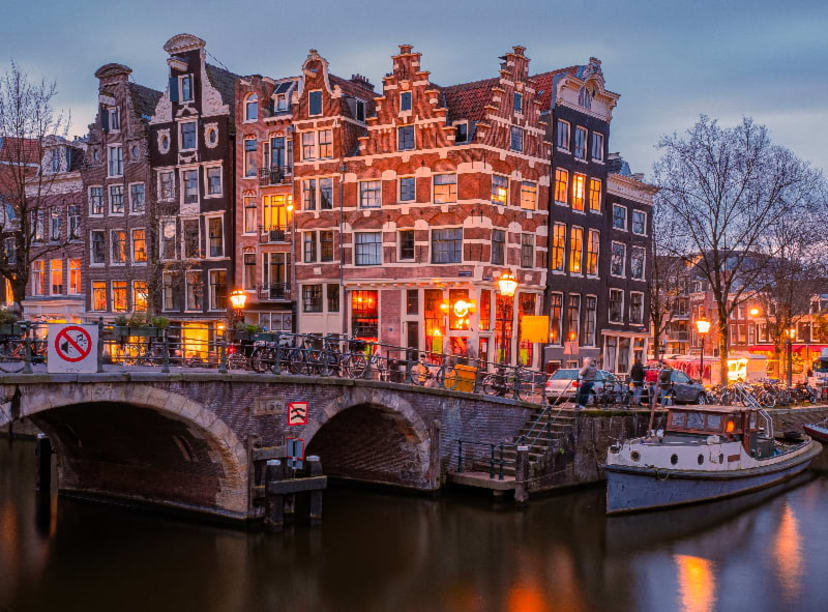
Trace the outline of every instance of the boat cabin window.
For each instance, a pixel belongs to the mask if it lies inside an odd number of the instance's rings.
[[[721,431],[722,416],[718,414],[707,414],[707,430]]]
[[[684,428],[686,420],[685,419],[685,413],[681,412],[672,412],[671,415],[671,423],[672,427],[679,427]]]
[[[687,429],[696,430],[701,430],[705,429],[704,422],[704,415],[701,413],[695,412],[687,413]]]
[[[757,416],[756,412],[751,412],[750,415],[750,424],[749,429],[752,431],[756,429],[757,427]]]
[[[693,411],[674,410],[670,412],[668,429],[672,431],[683,431],[699,433],[706,432],[711,433],[724,433],[728,434],[741,433],[742,428],[738,415],[728,413]],[[757,419],[754,412],[751,417],[754,425]]]

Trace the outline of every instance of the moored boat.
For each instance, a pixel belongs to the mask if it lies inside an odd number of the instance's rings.
[[[803,430],[811,437],[822,442],[828,442],[828,422],[822,420],[822,422],[804,425]]]
[[[607,491],[606,510],[608,514],[658,509],[723,498],[765,488],[801,473],[823,447],[808,436],[796,441],[778,441],[774,439],[772,419],[765,410],[753,407],[671,406],[664,431],[611,446],[607,457]]]

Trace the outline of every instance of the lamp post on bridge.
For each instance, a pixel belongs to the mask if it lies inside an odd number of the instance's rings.
[[[788,388],[792,387],[792,341],[795,337],[796,333],[796,328],[790,328],[785,330],[785,337],[787,361],[787,386]]]
[[[503,271],[497,281],[498,287],[502,297],[513,298],[518,285],[517,279],[509,270]],[[500,362],[503,366],[506,362],[507,345],[506,342],[506,313],[504,312],[501,317],[501,357]],[[511,335],[509,339],[509,344],[511,344]],[[512,319],[514,319],[514,313],[512,313]],[[512,300],[512,305],[514,304],[514,300]]]
[[[700,377],[702,385],[704,384],[704,363],[705,341],[706,334],[710,331],[711,323],[705,316],[696,320],[697,331],[701,339],[701,348],[700,371]]]

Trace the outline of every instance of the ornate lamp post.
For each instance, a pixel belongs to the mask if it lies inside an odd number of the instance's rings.
[[[705,341],[706,334],[709,332],[711,326],[711,322],[704,317],[696,320],[697,331],[701,339],[701,349],[700,372],[700,376],[702,384],[704,383],[704,363]]]
[[[503,297],[513,298],[518,285],[517,279],[509,270],[502,272],[497,282],[499,290]],[[501,341],[502,345],[501,360],[501,364],[505,364],[506,360],[506,351],[507,347],[506,340],[506,313],[504,312],[501,317]],[[511,336],[509,340],[511,343]]]
[[[242,312],[245,306],[247,297],[246,292],[240,289],[236,289],[230,293],[229,298],[235,313],[235,320],[241,320],[243,316]]]

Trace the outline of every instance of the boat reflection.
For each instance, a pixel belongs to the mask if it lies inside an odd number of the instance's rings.
[[[713,562],[704,558],[690,555],[676,554],[674,560],[677,567],[677,578],[679,589],[679,597],[680,609],[686,612],[705,612],[713,609],[716,599],[716,589],[715,566]]]
[[[799,598],[803,568],[802,545],[798,521],[791,505],[786,502],[774,541],[774,557],[776,573],[782,589],[786,601],[795,601]]]

